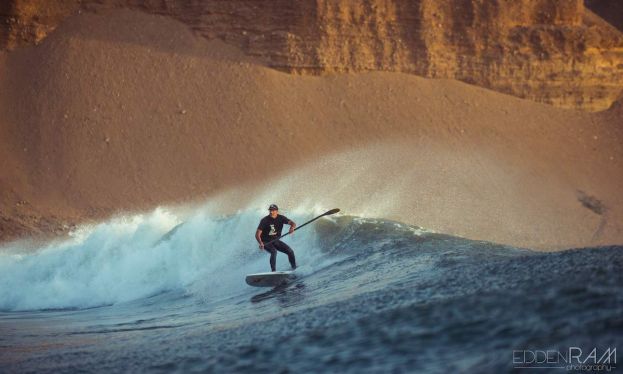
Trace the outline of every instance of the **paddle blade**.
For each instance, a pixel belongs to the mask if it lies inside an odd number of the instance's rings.
[[[330,210],[323,214],[324,216],[329,215],[331,215],[339,212],[341,210],[337,208]]]

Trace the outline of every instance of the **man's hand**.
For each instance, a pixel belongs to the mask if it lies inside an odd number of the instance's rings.
[[[260,241],[259,246],[260,251],[264,250],[264,244],[265,243],[261,242]]]
[[[296,227],[290,226],[289,230],[289,234],[292,234],[294,232],[295,228]]]

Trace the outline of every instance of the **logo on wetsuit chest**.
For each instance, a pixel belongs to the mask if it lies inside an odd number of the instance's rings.
[[[274,224],[270,224],[270,230],[268,234],[270,236],[275,236],[276,234],[276,230]]]

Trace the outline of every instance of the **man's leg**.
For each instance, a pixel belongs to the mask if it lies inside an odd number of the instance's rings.
[[[292,249],[285,243],[279,240],[278,240],[274,243],[277,250],[288,255],[288,258],[291,266],[293,270],[296,269],[296,261],[294,253]]]
[[[270,264],[272,272],[276,271],[276,260],[277,250],[275,247],[274,243],[271,243],[264,246],[264,249],[270,253]]]

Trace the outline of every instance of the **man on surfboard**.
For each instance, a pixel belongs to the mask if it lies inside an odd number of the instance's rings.
[[[275,204],[271,204],[269,208],[269,215],[262,218],[258,226],[255,237],[259,244],[260,250],[266,250],[271,254],[270,259],[270,264],[272,272],[276,271],[276,257],[277,251],[287,254],[291,266],[293,270],[296,269],[296,262],[293,250],[285,243],[280,240],[282,229],[284,224],[290,225],[289,231],[290,235],[296,228],[296,223],[282,215],[278,214],[278,206]]]

